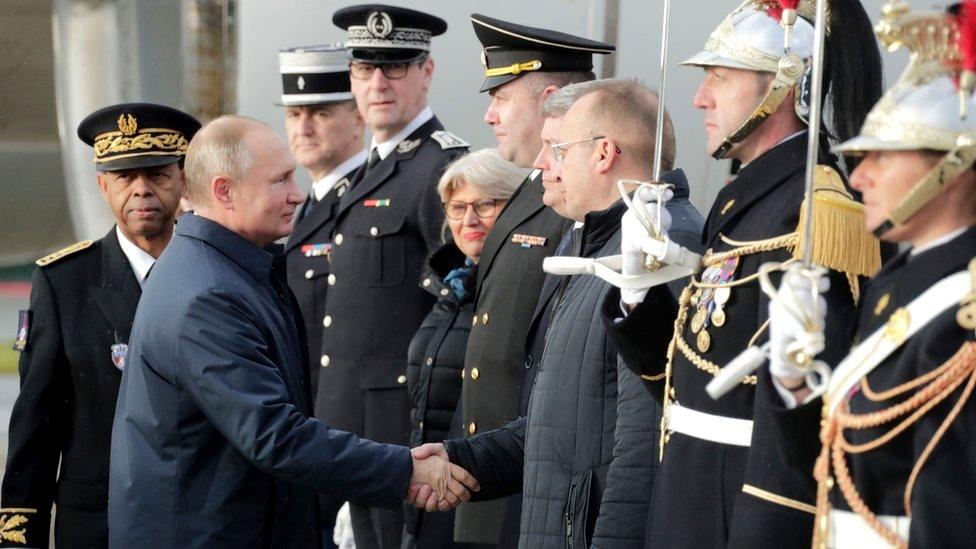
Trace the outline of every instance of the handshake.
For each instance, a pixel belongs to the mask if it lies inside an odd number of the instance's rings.
[[[429,443],[412,449],[413,469],[407,494],[406,501],[429,512],[449,510],[470,499],[472,491],[480,491],[479,482],[465,469],[450,463],[447,451],[442,443]]]

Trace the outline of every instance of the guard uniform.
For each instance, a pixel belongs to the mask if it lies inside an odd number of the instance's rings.
[[[332,246],[332,231],[339,202],[344,193],[350,189],[352,176],[365,162],[366,154],[363,150],[339,163],[332,172],[312,184],[312,188],[296,219],[292,232],[285,245],[288,285],[295,296],[305,325],[309,362],[309,369],[313,399],[317,388],[322,332],[324,328],[325,306],[328,288],[329,256]],[[338,44],[284,49],[279,54],[283,91],[280,104],[285,107],[317,105],[350,101],[354,100],[350,87],[348,61],[345,49]],[[321,492],[319,499],[325,548],[334,546],[332,539],[336,514],[344,502],[331,495]]]
[[[4,546],[48,547],[52,504],[56,504],[55,543],[61,547],[106,547],[108,543],[106,507],[112,423],[132,322],[141,293],[141,283],[148,267],[142,263],[138,276],[126,250],[138,249],[113,227],[104,238],[79,242],[39,260],[33,276],[29,310],[20,312],[15,349],[21,352],[19,363],[21,389],[12,411],[0,514],[0,537]],[[201,125],[191,116],[163,105],[129,104],[103,108],[83,120],[78,129],[79,138],[95,147],[96,169],[114,171],[170,164],[181,160],[191,137]]]
[[[861,299],[851,353],[835,366],[823,398],[822,414],[800,422],[790,417],[788,425],[805,427],[804,439],[815,437],[819,427],[823,446],[814,471],[819,484],[815,547],[860,548],[877,547],[941,548],[970,546],[976,536],[976,525],[971,519],[976,483],[973,466],[976,413],[972,396],[976,373],[976,227],[957,228],[919,248],[907,250],[889,262],[869,284]],[[971,68],[976,51],[958,48],[954,36],[976,32],[972,17],[957,18],[958,11],[912,13],[904,5],[886,10],[877,32],[887,47],[904,46],[910,51],[910,62],[899,80],[870,113],[860,135],[834,149],[848,154],[875,151],[932,151],[942,155],[938,165],[919,180],[876,232],[882,234],[893,226],[906,223],[918,211],[936,206],[928,202],[946,184],[972,168],[976,157],[976,101],[972,96],[972,73],[960,75],[959,64]],[[802,417],[810,414],[801,407],[792,411]],[[923,33],[931,40],[916,40]]]
[[[372,145],[370,155],[375,158],[355,175],[352,187],[341,197],[335,214],[329,274],[325,278],[329,289],[323,319],[322,346],[317,358],[320,368],[315,416],[333,427],[381,442],[407,445],[411,428],[406,374],[409,343],[436,300],[418,285],[429,255],[442,245],[443,210],[436,187],[446,165],[469,149],[466,142],[446,131],[429,109],[424,109],[390,142]],[[413,10],[381,6],[357,6],[337,11],[332,21],[348,30],[347,49],[353,60],[376,65],[422,59],[430,47],[430,37],[446,31],[444,20]],[[350,504],[357,547],[399,547],[403,524],[403,512],[375,509]]]
[[[716,401],[704,389],[720,369],[751,345],[765,341],[768,301],[756,278],[763,264],[781,266],[799,257],[804,236],[800,216],[804,195],[808,133],[804,131],[787,138],[751,161],[720,191],[706,220],[703,239],[706,250],[700,266],[679,298],[677,319],[673,325],[659,313],[671,297],[665,285],[652,288],[646,299],[622,320],[618,291],[610,294],[603,313],[623,360],[644,379],[648,388],[663,404],[660,450],[662,457],[651,505],[648,540],[663,547],[807,547],[814,516],[815,486],[807,470],[787,466],[782,433],[775,424],[773,397],[777,397],[766,370],[744,378],[738,386]],[[880,264],[878,241],[862,234],[863,215],[845,187],[840,170],[823,143],[817,172],[818,222],[813,238],[815,261],[830,267],[828,342],[844,337],[858,291],[857,276],[872,274]],[[783,29],[762,7],[746,1],[717,28],[703,51],[685,63],[697,66],[722,66],[775,73],[783,70]],[[785,96],[770,91],[750,118],[713,155],[719,158],[761,122],[767,112],[779,109]],[[812,55],[812,24],[802,17],[795,24],[791,54],[801,59]],[[800,73],[796,73],[791,87],[798,90]],[[827,196],[837,199],[837,205],[827,208]],[[770,52],[766,58],[755,55],[756,50]]]
[[[475,308],[465,361],[461,403],[465,436],[501,427],[525,413],[526,398],[520,408],[520,395],[528,395],[542,355],[526,352],[527,336],[545,276],[541,266],[544,258],[553,254],[563,233],[571,224],[543,204],[541,172],[536,169],[520,186],[509,200],[486,239],[479,264]],[[483,49],[482,60],[486,77],[480,91],[489,91],[530,72],[584,72],[592,70],[592,55],[613,53],[614,46],[554,31],[529,27],[474,14],[470,18]],[[507,546],[516,544],[515,539],[500,538],[504,519],[512,536],[517,536],[519,517],[517,505],[522,496],[516,495],[509,499],[463,504],[457,511],[455,538],[459,541],[495,544],[501,539]]]

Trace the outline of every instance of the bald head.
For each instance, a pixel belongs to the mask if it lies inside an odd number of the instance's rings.
[[[205,125],[195,136],[188,147],[185,167],[189,199],[197,214],[217,222],[261,247],[289,234],[294,213],[304,198],[294,181],[295,163],[284,140],[264,123],[243,116],[223,116]]]

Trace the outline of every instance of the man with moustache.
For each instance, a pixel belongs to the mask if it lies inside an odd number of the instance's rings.
[[[351,88],[359,110],[372,134],[368,163],[355,175],[352,188],[341,197],[335,215],[329,273],[325,280],[330,289],[322,320],[322,346],[317,360],[320,368],[315,416],[333,426],[382,442],[407,444],[411,428],[406,374],[408,344],[436,300],[418,285],[429,255],[442,245],[443,210],[436,186],[447,163],[467,151],[468,144],[445,130],[426,103],[435,65],[430,55],[431,37],[445,33],[448,24],[436,16],[405,8],[376,5],[360,5],[337,10],[332,22],[347,31],[346,48],[350,63]],[[352,503],[350,509],[357,548],[400,548],[404,513]]]
[[[297,163],[307,170],[312,180],[312,187],[297,216],[293,230],[285,245],[289,286],[297,299],[305,326],[313,399],[317,390],[322,334],[325,323],[325,306],[328,290],[329,258],[332,246],[332,231],[340,199],[350,187],[355,171],[364,164],[367,156],[363,142],[365,123],[358,111],[350,86],[348,60],[345,49],[340,44],[283,49],[279,54],[283,91],[280,104],[285,108],[285,130],[292,153]],[[320,494],[324,546],[333,547],[332,534],[336,514],[343,502],[335,500],[326,494]]]
[[[461,398],[462,428],[465,436],[497,428],[525,414],[540,355],[527,348],[529,328],[545,276],[541,268],[542,260],[554,253],[567,227],[566,219],[543,205],[541,171],[535,169],[512,196],[486,240],[482,259],[478,267],[474,318],[467,348]],[[615,46],[555,31],[512,23],[474,13],[470,18],[483,50],[482,61],[486,77],[480,91],[490,94],[490,103],[483,120],[493,128],[502,156],[522,167],[531,167],[542,146],[539,134],[543,125],[542,107],[548,97],[566,84],[593,80],[593,54],[612,54]],[[455,540],[510,546],[517,544],[520,498],[517,494],[507,500],[463,504],[457,511]]]
[[[48,547],[52,504],[57,506],[54,535],[56,545],[62,547],[105,547],[108,543],[107,517],[109,453],[113,414],[126,358],[132,322],[148,273],[171,239],[180,199],[184,192],[183,161],[187,146],[200,124],[192,116],[161,104],[133,103],[104,107],[85,118],[78,127],[78,137],[93,148],[98,187],[117,222],[101,240],[84,240],[38,260],[32,283],[30,309],[21,312],[15,349],[20,351],[21,389],[12,412],[2,498],[5,532],[20,532],[19,543],[31,547]],[[4,536],[4,542],[14,544],[17,539]]]

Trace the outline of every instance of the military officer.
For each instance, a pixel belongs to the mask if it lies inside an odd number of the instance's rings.
[[[744,166],[719,193],[706,221],[703,238],[706,249],[701,265],[681,295],[677,321],[673,323],[659,312],[669,298],[665,285],[643,292],[624,291],[623,302],[633,310],[622,318],[620,294],[612,292],[603,312],[625,363],[642,376],[663,405],[661,461],[650,511],[649,540],[663,547],[807,547],[813,522],[815,487],[806,469],[789,467],[783,454],[782,433],[774,423],[772,402],[777,397],[766,371],[746,377],[722,399],[713,400],[704,389],[722,367],[753,343],[766,341],[767,301],[757,281],[761,264],[775,272],[796,261],[804,235],[799,218],[804,195],[807,142],[804,83],[813,49],[813,2],[802,2],[796,11],[774,2],[746,0],[723,20],[701,51],[683,64],[705,68],[704,81],[693,99],[696,107],[705,111],[707,142],[713,157],[738,159]],[[872,275],[880,263],[878,243],[858,228],[863,215],[845,187],[836,163],[823,146],[818,168],[813,257],[831,269],[831,289],[826,297],[831,313],[828,342],[840,339],[853,310],[858,275]],[[844,140],[855,132],[880,91],[880,62],[877,47],[870,38],[870,22],[858,1],[831,1],[825,50],[826,83],[834,113],[830,133]]]
[[[94,162],[99,190],[116,218],[116,224],[102,239],[81,241],[38,260],[33,277],[29,310],[21,311],[15,348],[20,351],[21,390],[12,410],[6,471],[3,479],[0,535],[4,543],[13,546],[47,547],[52,503],[57,505],[54,533],[57,547],[106,547],[108,543],[106,510],[111,429],[120,380],[125,365],[128,339],[142,285],[154,263],[171,238],[180,198],[184,191],[182,164],[187,145],[200,125],[192,116],[167,106],[142,103],[112,105],[92,113],[80,123],[77,132],[82,141],[94,147]]]
[[[797,293],[805,279],[791,279],[771,306],[773,350],[769,367],[781,389],[785,389],[784,404],[795,407],[788,420],[798,440],[816,441],[818,429],[823,446],[814,472],[819,482],[815,547],[963,547],[972,544],[976,531],[971,515],[976,489],[976,476],[971,465],[974,448],[972,430],[976,416],[971,393],[976,379],[976,220],[976,103],[973,99],[975,44],[954,44],[956,34],[973,37],[976,30],[976,4],[965,2],[961,19],[957,11],[910,12],[905,4],[890,2],[877,32],[888,49],[904,47],[910,51],[910,62],[902,76],[870,113],[860,134],[834,150],[863,157],[851,176],[851,185],[864,195],[866,227],[884,240],[908,244],[910,248],[888,262],[862,293],[850,354],[835,366],[828,382],[814,378],[808,386],[806,371],[784,347],[799,340],[801,328],[779,303],[790,299],[814,320],[809,292]],[[824,393],[824,401],[810,397]]]
[[[341,44],[282,49],[279,53],[283,92],[280,105],[285,108],[285,127],[289,145],[296,162],[308,171],[313,181],[309,194],[296,217],[294,228],[285,245],[287,264],[288,284],[296,298],[304,321],[307,340],[311,385],[314,399],[320,367],[321,334],[324,328],[325,305],[328,288],[329,256],[332,247],[331,234],[339,201],[350,186],[353,175],[365,162],[367,155],[364,146],[365,123],[358,110],[350,88],[348,60],[345,49]],[[327,547],[333,546],[332,535],[336,513],[343,502],[321,493],[319,499],[322,509],[323,544]]]
[[[554,253],[567,226],[566,220],[543,204],[541,170],[534,170],[509,201],[485,243],[482,259],[478,267],[475,314],[466,354],[461,403],[464,437],[500,427],[524,414],[540,354],[527,352],[527,335],[546,274],[541,269],[542,260]],[[531,167],[542,146],[543,104],[551,94],[569,83],[593,80],[593,54],[612,54],[615,46],[551,30],[529,27],[473,13],[471,20],[481,45],[485,79],[481,89],[492,97],[483,120],[493,128],[502,156],[520,166]],[[512,545],[517,542],[521,495],[509,499],[465,504],[457,510],[455,536],[458,541]],[[502,522],[511,526],[503,531]]]
[[[330,293],[324,310],[316,416],[332,426],[382,442],[406,444],[410,433],[409,400],[406,386],[407,346],[435,300],[418,285],[427,256],[442,245],[443,212],[436,186],[446,164],[467,151],[468,144],[444,129],[427,105],[426,93],[433,77],[434,63],[430,56],[431,37],[444,33],[448,25],[442,19],[411,9],[378,5],[361,5],[341,9],[334,14],[333,23],[347,31],[346,47],[350,61],[351,88],[360,112],[372,134],[368,163],[355,176],[352,188],[342,196],[336,211],[331,254],[331,271],[326,278]],[[403,513],[353,504],[350,508],[357,547],[400,547]]]

